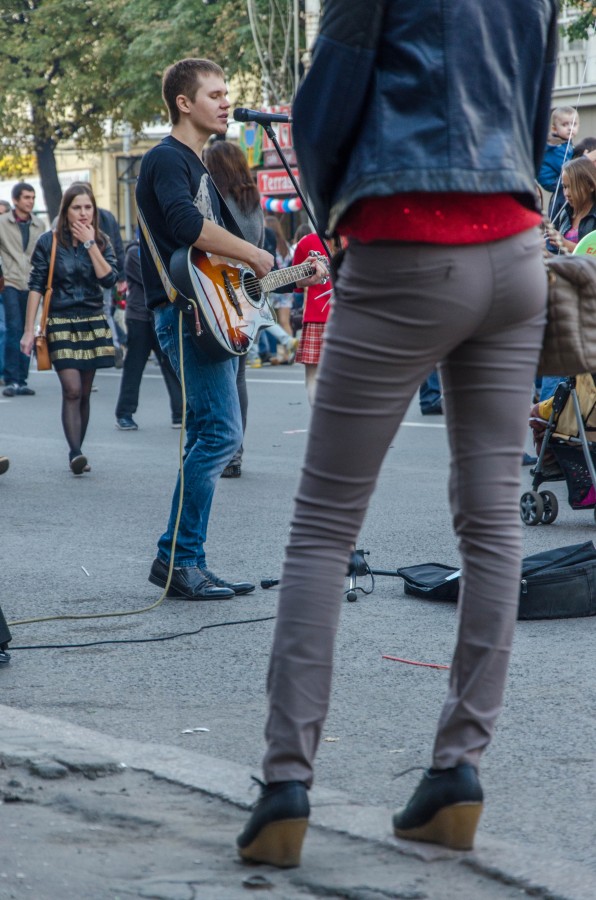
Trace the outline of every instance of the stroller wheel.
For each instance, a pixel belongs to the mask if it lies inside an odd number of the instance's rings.
[[[557,517],[558,513],[558,502],[556,497],[551,491],[543,491],[539,493],[543,501],[544,511],[541,520],[542,524],[548,525],[553,523]]]
[[[544,503],[541,494],[535,491],[524,492],[520,500],[520,515],[523,522],[527,525],[533,526],[539,524],[542,520],[544,512]]]

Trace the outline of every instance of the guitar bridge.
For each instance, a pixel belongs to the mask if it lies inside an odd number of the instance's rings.
[[[242,309],[234,288],[230,280],[227,272],[223,269],[223,278],[226,294],[237,315],[241,318],[243,317]]]

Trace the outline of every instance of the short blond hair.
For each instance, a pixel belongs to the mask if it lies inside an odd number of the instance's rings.
[[[574,117],[576,121],[579,121],[579,114],[577,110],[570,106],[561,106],[553,108],[551,115],[551,128],[565,116],[569,116],[570,115]]]

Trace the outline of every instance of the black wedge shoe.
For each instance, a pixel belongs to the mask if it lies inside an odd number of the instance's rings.
[[[483,808],[483,793],[476,770],[471,764],[463,763],[455,767],[443,770],[432,769],[427,770],[406,807],[393,816],[394,835],[404,839],[436,843],[455,850],[472,850],[476,828]]]
[[[299,781],[287,781],[262,785],[260,798],[255,805],[250,819],[245,829],[237,840],[238,853],[246,861],[257,863],[264,863],[282,868],[299,867],[303,841],[307,829],[310,810],[306,785]]]

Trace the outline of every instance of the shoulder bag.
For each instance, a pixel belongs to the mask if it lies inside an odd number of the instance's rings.
[[[44,295],[42,311],[40,321],[35,338],[35,352],[37,360],[37,367],[39,371],[51,370],[51,362],[46,334],[46,330],[52,293],[53,292],[52,285],[55,263],[57,240],[55,231],[52,240],[52,245],[46,290]]]

